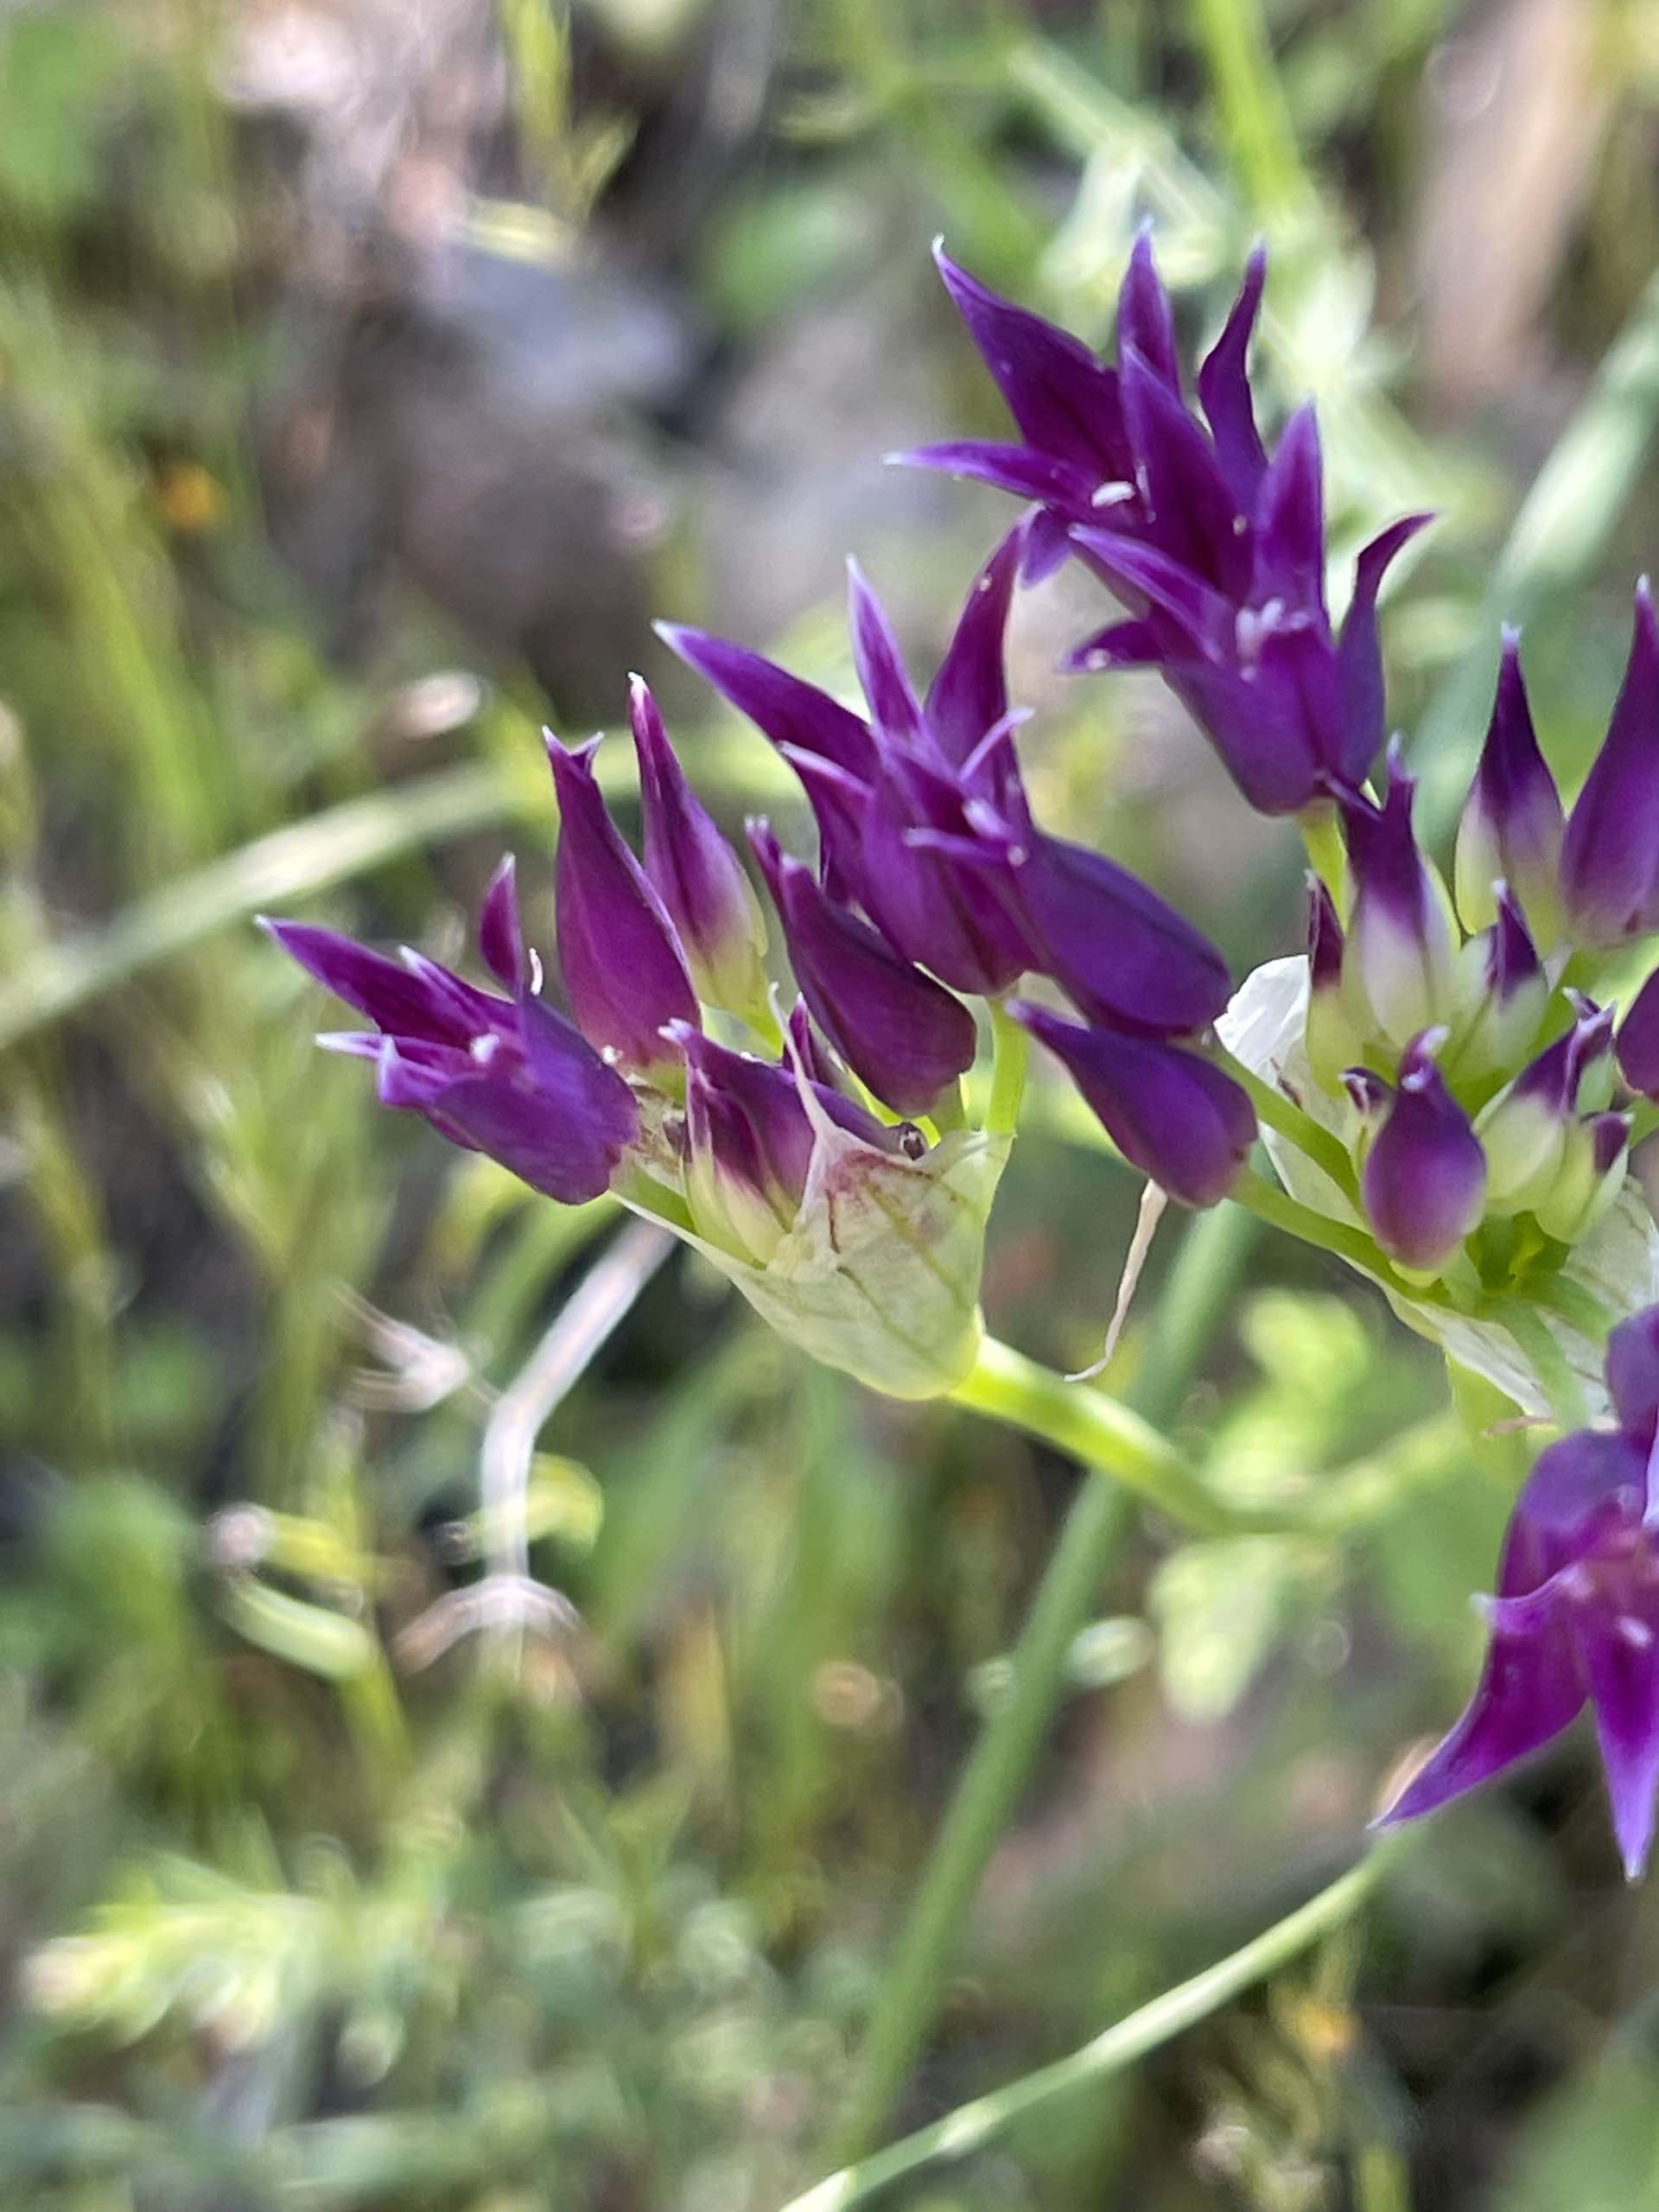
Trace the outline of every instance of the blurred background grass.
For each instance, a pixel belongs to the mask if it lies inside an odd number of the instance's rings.
[[[1150,214],[1190,343],[1214,328],[1254,236],[1274,248],[1262,372],[1272,404],[1319,395],[1338,556],[1403,508],[1443,515],[1389,614],[1395,702],[1444,825],[1482,726],[1500,614],[1524,618],[1540,728],[1569,779],[1599,734],[1659,512],[1647,458],[1659,395],[1659,7],[1642,0],[9,0],[0,35],[0,2202],[52,2211],[767,2212],[821,2174],[895,1927],[1075,1482],[1073,1467],[958,1412],[882,1404],[784,1351],[687,1256],[625,1242],[607,1205],[562,1213],[372,1105],[359,1071],[315,1056],[320,1003],[249,925],[257,909],[296,909],[450,956],[504,842],[543,917],[551,814],[534,729],[613,724],[639,665],[721,810],[794,804],[766,751],[664,664],[649,615],[704,620],[841,683],[841,560],[855,545],[925,663],[1004,512],[990,494],[881,467],[884,449],[998,420],[926,262],[934,231],[985,276],[1099,339],[1135,224]],[[1518,1443],[1464,1441],[1433,1359],[1344,1275],[1299,1252],[1252,1248],[1177,1427],[1217,1487],[1314,1510],[1308,1535],[1199,1544],[1134,1519],[1036,1785],[993,1864],[902,2126],[1040,2064],[1268,1923],[1353,1857],[1389,1765],[1462,1699]],[[1444,1821],[1356,1924],[1141,2067],[890,2196],[918,2208],[1614,2209],[1659,2202],[1654,1913],[1619,1884],[1581,1745]],[[1064,578],[1021,605],[1014,653],[1040,810],[1126,854],[1249,963],[1294,947],[1299,885],[1292,841],[1249,819],[1156,688],[1054,678],[1087,596]],[[1054,1097],[1004,1186],[987,1287],[997,1332],[1065,1367],[1096,1348],[1138,1195]],[[480,1454],[553,1402],[524,1498],[535,1587],[488,1575],[517,1540],[480,1506]],[[1130,1384],[1146,1350],[1144,1299],[1107,1383]]]

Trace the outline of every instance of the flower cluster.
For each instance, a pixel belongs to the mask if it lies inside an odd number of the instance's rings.
[[[1659,1096],[1659,976],[1636,1000],[1614,1048],[1614,1014],[1587,994],[1600,954],[1659,925],[1659,634],[1645,584],[1639,588],[1630,660],[1605,744],[1568,822],[1534,733],[1514,634],[1506,632],[1495,709],[1457,842],[1454,903],[1413,830],[1413,785],[1392,749],[1380,801],[1368,782],[1386,730],[1376,600],[1387,564],[1428,518],[1406,517],[1363,549],[1341,629],[1329,620],[1319,448],[1311,409],[1293,413],[1270,455],[1261,435],[1246,362],[1266,273],[1260,253],[1197,380],[1198,411],[1184,397],[1170,308],[1145,234],[1137,242],[1118,302],[1115,365],[1059,329],[988,291],[940,252],[943,279],[1015,420],[1020,442],[938,444],[901,457],[991,482],[1040,505],[1027,533],[1027,569],[1075,556],[1108,584],[1128,612],[1070,656],[1074,671],[1154,666],[1189,709],[1249,802],[1267,813],[1299,812],[1315,836],[1334,819],[1344,852],[1328,882],[1312,878],[1305,1018],[1294,1047],[1256,1068],[1344,1146],[1349,1172],[1315,1182],[1322,1210],[1366,1226],[1400,1279],[1429,1281],[1456,1268],[1464,1288],[1509,1287],[1589,1236],[1615,1202],[1627,1176],[1636,1096]]]
[[[569,1017],[547,1002],[539,959],[524,946],[512,862],[497,874],[480,925],[480,955],[505,995],[482,990],[410,950],[394,960],[308,925],[270,924],[285,949],[378,1029],[324,1040],[376,1061],[382,1101],[416,1109],[451,1141],[487,1152],[538,1190],[570,1203],[611,1191],[701,1244],[784,1333],[894,1395],[931,1395],[959,1381],[976,1353],[982,1231],[1013,1129],[968,1127],[960,1088],[980,1049],[972,999],[1003,1008],[1065,1060],[1124,1154],[1187,1205],[1211,1205],[1232,1187],[1255,1133],[1247,1094],[1205,1053],[1208,1033],[1230,995],[1226,965],[1207,939],[1122,867],[1036,824],[1021,780],[1004,674],[1003,632],[1028,532],[1023,523],[1003,540],[978,576],[926,695],[914,690],[882,608],[855,569],[851,579],[851,641],[868,709],[864,716],[743,647],[681,627],[664,630],[671,645],[771,738],[798,773],[818,826],[816,864],[787,852],[766,821],[751,821],[747,840],[779,922],[799,999],[781,1028],[769,999],[767,925],[744,866],[690,786],[647,687],[634,680],[630,714],[640,778],[643,859],[613,822],[594,772],[594,748],[547,742],[561,820],[554,888],[556,955]],[[1008,995],[1027,975],[1058,984],[1083,1020]]]
[[[1128,613],[1077,646],[1068,664],[1079,672],[1155,666],[1206,733],[1246,800],[1268,814],[1296,813],[1332,790],[1363,781],[1384,739],[1383,680],[1376,622],[1376,596],[1389,563],[1429,518],[1417,514],[1395,524],[1360,552],[1349,610],[1338,631],[1327,613],[1320,448],[1311,405],[1292,415],[1269,458],[1258,428],[1246,359],[1265,282],[1265,257],[1252,257],[1238,300],[1197,376],[1199,421],[1183,397],[1170,305],[1145,233],[1136,241],[1117,307],[1116,367],[1102,362],[1076,338],[986,289],[936,248],[941,275],[1020,429],[1020,442],[954,442],[897,457],[988,481],[1041,505],[1027,565],[1034,574],[1074,555],[1109,584]]]
[[[1401,1791],[1382,1818],[1389,1824],[1427,1813],[1497,1775],[1562,1732],[1587,1702],[1592,1708],[1619,1848],[1631,1879],[1644,1871],[1652,1845],[1659,1777],[1659,1307],[1649,1307],[1615,1328],[1606,1347],[1606,1377],[1618,1427],[1610,1431],[1582,1430],[1567,1434],[1541,1452],[1519,1496],[1502,1551],[1496,1597],[1481,1601],[1491,1630],[1491,1649],[1476,1692],[1463,1718]]]

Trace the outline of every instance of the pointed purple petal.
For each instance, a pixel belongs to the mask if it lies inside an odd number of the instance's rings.
[[[824,693],[747,649],[683,626],[658,624],[658,635],[778,747],[790,746],[818,755],[855,775],[867,777],[874,769],[876,748],[866,722]]]
[[[1357,557],[1354,593],[1343,624],[1338,650],[1340,733],[1332,766],[1347,780],[1356,785],[1363,780],[1382,744],[1385,728],[1384,680],[1377,624],[1377,598],[1385,572],[1403,546],[1433,518],[1428,512],[1408,516],[1370,542]]]
[[[1197,382],[1199,399],[1214,437],[1217,457],[1241,512],[1252,512],[1267,458],[1256,423],[1248,372],[1249,349],[1263,291],[1267,267],[1265,249],[1258,245],[1249,257],[1241,290],[1217,341],[1199,368]]]
[[[593,745],[569,751],[549,734],[547,744],[562,817],[554,879],[558,955],[573,1013],[584,1036],[631,1068],[646,1071],[662,1065],[666,1055],[660,1032],[672,1020],[698,1020],[698,1005],[677,938],[659,897],[613,823],[593,772]]]
[[[927,692],[925,709],[929,728],[944,756],[958,767],[1008,712],[1004,654],[1005,632],[1014,588],[1029,535],[1029,522],[1023,520],[1004,537],[978,574],[957,623],[949,647]]]
[[[880,738],[914,744],[924,736],[922,713],[888,619],[855,561],[849,560],[849,626],[855,663],[869,709],[873,725]]]
[[[1105,506],[1133,498],[1133,486],[1123,479],[1102,480],[1072,464],[1025,446],[990,441],[969,440],[938,442],[887,454],[890,465],[930,467],[961,479],[987,483],[1023,499],[1039,501],[1080,521],[1098,514]]]
[[[1136,477],[1145,506],[1145,531],[1151,543],[1241,600],[1249,586],[1249,554],[1246,537],[1238,533],[1236,505],[1206,437],[1176,395],[1133,348],[1123,355],[1119,373],[1124,415],[1135,458]]]
[[[942,278],[1025,439],[1039,450],[1071,462],[1093,479],[1128,474],[1117,381],[1084,344],[1070,334],[991,292],[960,268],[938,246],[934,256]]]
[[[1179,397],[1180,391],[1180,378],[1173,315],[1168,296],[1156,266],[1150,230],[1143,226],[1134,242],[1117,304],[1116,333],[1120,359],[1130,350],[1135,350]]]
[[[1577,1626],[1612,1813],[1614,1828],[1627,1877],[1634,1882],[1645,1870],[1654,1836],[1656,1792],[1659,1789],[1659,1607],[1654,1602],[1649,1586],[1626,1611],[1586,1607]]]
[[[516,887],[516,863],[512,855],[504,857],[492,877],[480,910],[478,928],[479,950],[485,965],[505,988],[516,993],[524,980],[526,969]]]
[[[1250,600],[1260,607],[1276,598],[1288,609],[1324,616],[1325,546],[1321,454],[1314,409],[1306,402],[1287,421],[1272,461],[1260,485],[1255,512]]]
[[[404,964],[330,930],[311,925],[262,918],[262,925],[279,944],[329,991],[374,1022],[387,1033],[465,1046],[476,1030],[460,1011],[453,995],[435,988],[429,977],[413,973]]]

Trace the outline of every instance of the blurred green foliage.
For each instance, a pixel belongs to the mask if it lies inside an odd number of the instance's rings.
[[[479,1484],[480,1444],[499,1398],[580,1294],[614,1220],[605,1205],[566,1214],[378,1116],[353,1071],[317,1061],[309,998],[247,919],[265,906],[318,906],[440,950],[459,940],[503,825],[543,819],[529,672],[401,583],[372,650],[352,654],[274,553],[251,427],[285,340],[283,259],[298,159],[248,125],[226,80],[234,40],[278,10],[44,0],[0,13],[0,2197],[41,2212],[727,2212],[777,2207],[822,2172],[892,1935],[965,1749],[1007,1682],[1006,1656],[1076,1471],[965,1414],[877,1403],[797,1360],[747,1322],[706,1270],[644,1268],[611,1344],[570,1389],[524,1475],[524,1536],[538,1581],[505,1579]],[[1514,326],[1515,356],[1473,400],[1430,374],[1434,225],[1470,172],[1454,160],[1479,72],[1514,66],[1561,10],[1442,0],[845,0],[784,9],[771,27],[777,73],[748,157],[724,181],[682,272],[718,357],[763,358],[826,299],[863,301],[873,380],[895,270],[918,292],[926,238],[1102,335],[1134,225],[1149,213],[1192,329],[1211,327],[1251,237],[1275,247],[1266,380],[1281,405],[1313,389],[1322,408],[1339,555],[1399,508],[1432,504],[1446,520],[1390,620],[1398,710],[1443,802],[1478,736],[1497,613],[1525,613],[1535,693],[1552,751],[1569,776],[1593,743],[1612,690],[1627,571],[1653,530],[1659,19],[1645,0],[1571,8],[1594,35],[1556,48],[1557,112],[1589,109],[1577,165],[1532,184],[1559,242]],[[1466,1594],[1485,1584],[1525,1444],[1371,1300],[1306,1257],[1263,1249],[1175,1424],[1220,1490],[1306,1514],[1305,1530],[1223,1543],[1136,1518],[1094,1624],[1072,1647],[1071,1696],[1035,1789],[993,1868],[909,2102],[908,2125],[1037,2066],[1274,1920],[1357,1849],[1385,1768],[1413,1732],[1444,1723],[1478,1648]],[[1620,1891],[1566,1753],[1514,1791],[1469,1807],[1390,1877],[1361,1932],[1338,1933],[1142,2069],[1047,2110],[893,2200],[917,2211],[1623,2206],[1649,2201],[1656,2176],[1654,1926]],[[1144,696],[1075,688],[1049,699],[1033,752],[1041,803],[1189,898],[1242,963],[1293,941],[1287,852],[1242,834],[1191,757],[1146,744]],[[708,28],[697,9],[470,10],[513,90],[514,158],[467,179],[476,236],[539,251],[622,222],[634,146],[653,127],[579,66],[588,41],[647,57]],[[1000,1203],[988,1287],[1001,1332],[1062,1364],[1087,1359],[1128,1245],[1136,1194],[1053,1098]],[[937,631],[993,523],[979,495],[950,493],[890,549]],[[934,307],[915,311],[943,424],[995,420],[966,350]],[[778,787],[770,763],[713,723],[697,756],[733,812]],[[488,686],[420,741],[416,686],[461,662]],[[840,543],[791,637],[829,674]],[[655,583],[696,596],[697,518],[660,555]],[[1147,1356],[1143,1300],[1108,1382],[1127,1388]],[[290,12],[327,50],[334,10]]]

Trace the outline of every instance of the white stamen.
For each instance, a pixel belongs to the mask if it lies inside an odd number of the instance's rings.
[[[1644,1650],[1651,1647],[1654,1640],[1653,1631],[1641,1620],[1630,1615],[1620,1615],[1616,1618],[1615,1630],[1621,1638],[1635,1649]]]
[[[1091,508],[1103,509],[1130,500],[1135,497],[1134,486],[1121,480],[1108,480],[1100,483],[1089,496]]]
[[[1594,1578],[1588,1567],[1582,1561],[1572,1563],[1560,1572],[1559,1586],[1564,1595],[1579,1601],[1583,1601],[1593,1596],[1595,1590]]]
[[[474,1037],[469,1047],[469,1055],[479,1065],[486,1066],[493,1061],[499,1047],[500,1037],[494,1033],[486,1032]]]

